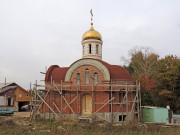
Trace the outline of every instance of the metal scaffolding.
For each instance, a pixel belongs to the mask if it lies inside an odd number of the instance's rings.
[[[140,88],[140,84],[135,84],[127,83],[123,84],[119,82],[115,82],[111,81],[110,83],[99,84],[95,85],[74,85],[67,83],[63,83],[61,80],[61,83],[56,83],[52,81],[50,83],[46,83],[46,85],[38,85],[36,81],[36,83],[32,93],[33,93],[32,105],[33,107],[31,113],[31,120],[35,118],[36,118],[37,115],[41,114],[41,116],[49,115],[49,119],[53,119],[57,118],[61,120],[63,120],[66,114],[66,109],[69,109],[71,113],[76,115],[80,118],[82,115],[80,107],[81,105],[81,98],[84,93],[87,93],[91,95],[92,99],[92,115],[90,116],[94,121],[96,117],[97,118],[106,121],[113,124],[118,114],[119,120],[119,121],[123,123],[125,118],[125,117],[124,113],[128,114],[132,114],[137,120],[139,123],[141,120],[140,114],[141,112],[141,101]],[[110,120],[105,119],[105,118],[98,115],[97,115],[100,111],[105,105],[109,107]],[[95,100],[95,96],[96,94],[100,94],[103,93],[108,93],[109,97],[103,102],[99,102]],[[69,101],[65,96],[69,94],[74,94],[75,96]],[[76,110],[73,109],[72,104],[74,105],[76,100]],[[57,94],[58,96],[60,102],[56,103]],[[117,100],[116,96],[122,97],[121,100]],[[48,108],[49,112],[45,111],[45,108]],[[116,107],[116,111],[114,111],[113,107]],[[125,112],[120,110],[123,110],[125,107]],[[65,106],[62,105],[64,102]],[[99,106],[98,108],[95,106]]]

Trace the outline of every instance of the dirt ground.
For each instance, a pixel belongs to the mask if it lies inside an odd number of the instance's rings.
[[[12,114],[12,117],[22,117],[26,118],[30,117],[30,112],[15,112],[13,116]]]
[[[77,123],[69,122],[63,121],[65,122],[58,121],[42,120],[38,121],[34,120],[30,121],[30,112],[15,112],[14,115],[8,116],[0,116],[0,135],[126,135],[130,134],[147,135],[179,135],[180,131],[180,127],[165,126],[154,124],[151,125],[147,124],[120,126],[115,126],[104,123],[102,126],[102,123],[95,123],[91,124],[83,123]]]
[[[15,124],[20,125],[27,125],[31,122],[29,122],[30,116],[30,112],[15,112],[13,115],[9,116],[0,116],[1,119],[3,119],[3,121],[13,121]]]

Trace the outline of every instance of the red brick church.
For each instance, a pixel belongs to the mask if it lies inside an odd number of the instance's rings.
[[[113,123],[122,122],[126,120],[128,115],[139,118],[139,110],[140,112],[139,103],[140,105],[139,96],[139,85],[134,85],[131,76],[127,70],[121,66],[117,65],[112,65],[102,60],[102,52],[103,44],[102,37],[100,33],[94,29],[92,21],[91,24],[90,29],[82,35],[82,58],[74,62],[68,67],[62,67],[57,65],[53,65],[49,67],[46,73],[45,78],[45,82],[46,92],[43,98],[44,100],[40,107],[41,115],[47,118],[52,118],[69,119],[76,120],[87,119],[91,121],[97,121],[101,120]]]

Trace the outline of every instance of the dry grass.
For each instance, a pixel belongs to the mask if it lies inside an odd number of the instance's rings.
[[[139,126],[135,125],[125,126],[117,126],[115,127],[108,124],[81,124],[70,122],[63,122],[65,123],[59,122],[44,121],[34,122],[30,122],[28,118],[19,118],[17,119],[13,118],[9,118],[5,117],[0,117],[0,135],[179,135],[180,133],[180,128],[178,127],[163,127],[159,125],[155,124],[147,125],[147,127],[143,126],[144,125]]]

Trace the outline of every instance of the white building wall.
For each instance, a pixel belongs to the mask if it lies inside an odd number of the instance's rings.
[[[7,105],[6,98],[5,96],[0,96],[0,106],[6,106]]]
[[[83,58],[89,58],[102,59],[102,41],[94,39],[90,39],[88,40],[82,41],[82,45],[83,47],[82,51],[83,55],[82,54]],[[96,45],[98,45],[98,53],[96,53]],[[91,45],[91,53],[89,52],[90,48],[89,45]]]

